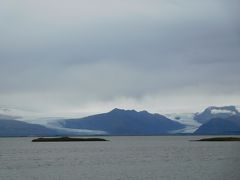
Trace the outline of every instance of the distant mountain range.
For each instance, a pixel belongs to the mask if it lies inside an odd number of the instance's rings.
[[[167,134],[174,130],[178,130],[186,127],[182,124],[169,119],[164,116],[157,114],[151,114],[146,111],[142,111],[138,112],[134,110],[129,110],[115,109],[107,113],[100,114],[78,119],[70,119],[59,122],[61,126],[65,128],[82,129],[101,130],[106,132],[110,135],[152,135]]]
[[[216,107],[212,106],[207,108],[202,113],[197,113],[169,114],[165,116],[158,114],[152,114],[146,111],[142,111],[138,112],[134,110],[129,110],[115,109],[109,112],[90,116],[82,118],[66,119],[57,119],[46,125],[32,124],[21,121],[25,116],[19,116],[20,113],[14,114],[17,110],[12,111],[5,108],[0,109],[0,136],[34,136],[79,135],[147,135],[151,135],[191,133],[204,135],[205,134],[240,134],[240,117],[239,108],[235,106]],[[21,111],[17,111],[22,113],[24,115]]]

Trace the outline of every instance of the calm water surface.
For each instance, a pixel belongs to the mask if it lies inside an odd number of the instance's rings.
[[[240,142],[191,142],[190,140],[202,138],[201,137],[179,136],[157,136],[155,137],[106,137],[110,142],[40,142],[31,143],[32,138],[0,138],[0,180],[100,180],[240,180]]]

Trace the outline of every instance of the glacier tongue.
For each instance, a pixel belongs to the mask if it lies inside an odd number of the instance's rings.
[[[187,127],[176,131],[172,131],[169,133],[192,133],[197,130],[200,126],[201,124],[195,120],[194,119],[194,113],[182,113],[176,114],[178,113],[175,113],[171,114],[165,114],[166,117],[170,119],[178,122],[185,125]]]

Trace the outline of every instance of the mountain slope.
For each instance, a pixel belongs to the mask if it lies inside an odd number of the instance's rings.
[[[145,111],[138,112],[134,110],[127,110],[115,109],[110,112],[91,116],[79,119],[72,119],[61,121],[59,122],[61,126],[67,128],[82,129],[99,130],[107,132],[110,135],[149,135],[162,134],[166,134],[170,131],[181,129],[185,127],[185,126],[177,122],[171,120],[161,115],[157,114],[151,114]]]
[[[236,106],[227,106],[219,107],[211,106],[206,109],[201,113],[197,113],[194,118],[194,119],[200,123],[204,124],[205,123],[212,119],[217,118],[222,118],[224,119],[230,117],[234,115],[238,115],[240,114]]]
[[[42,135],[46,136],[50,136],[57,135],[58,133],[58,131],[39,125],[34,124],[30,124],[25,122],[14,120],[4,119],[0,119],[0,136],[42,136]]]
[[[1,117],[0,122],[0,137],[10,137],[29,136],[54,136],[81,135],[94,135],[105,134],[105,132],[99,131],[93,131],[84,129],[84,130],[81,129],[77,130],[61,128],[51,127],[46,127],[42,125],[36,124],[32,124],[21,121],[9,119],[2,119]]]
[[[232,116],[225,119],[221,118],[216,118],[212,119],[206,123],[200,126],[194,133],[195,134],[231,134],[240,134],[240,116]]]

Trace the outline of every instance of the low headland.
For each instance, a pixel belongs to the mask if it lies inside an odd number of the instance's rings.
[[[63,137],[52,138],[48,137],[40,137],[42,138],[33,139],[32,142],[66,142],[81,141],[108,141],[108,140],[101,138],[94,138],[96,137],[90,138],[79,138]]]
[[[195,141],[240,141],[240,137],[213,137],[211,138],[205,138],[198,140]]]

